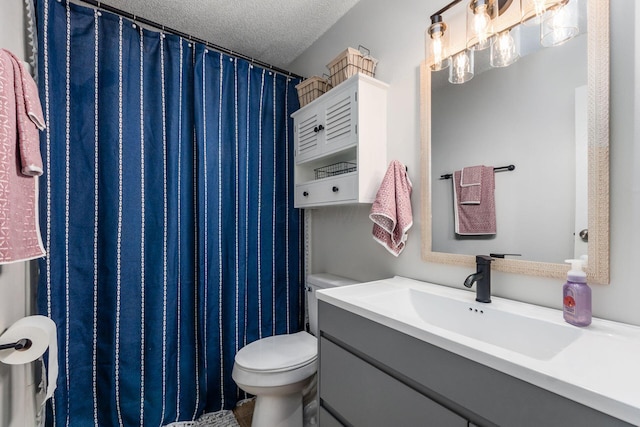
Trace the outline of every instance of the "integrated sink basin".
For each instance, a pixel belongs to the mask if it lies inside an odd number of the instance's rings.
[[[581,336],[582,330],[570,326],[560,325],[536,318],[528,317],[523,314],[508,312],[498,304],[484,304],[473,301],[471,292],[461,291],[463,296],[468,296],[466,301],[458,299],[452,295],[442,296],[429,292],[408,288],[404,288],[362,297],[360,302],[383,313],[393,313],[400,318],[405,318],[457,334],[541,360],[549,360]]]

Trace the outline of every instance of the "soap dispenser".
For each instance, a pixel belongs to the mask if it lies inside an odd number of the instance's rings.
[[[583,261],[578,259],[564,261],[573,265],[567,275],[567,281],[563,287],[563,314],[565,321],[576,326],[587,326],[591,323],[592,317],[592,307],[591,288],[587,285],[586,274],[582,269]]]

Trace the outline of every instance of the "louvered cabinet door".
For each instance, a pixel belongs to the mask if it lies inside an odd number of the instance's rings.
[[[319,127],[319,109],[314,109],[309,111],[308,111],[296,118],[295,127],[295,133],[296,149],[295,158],[296,162],[301,162],[319,155],[320,148],[319,143],[319,138],[322,134],[322,133]]]
[[[336,91],[335,95],[330,94],[326,101],[324,111],[324,143],[323,152],[328,154],[356,145],[357,141],[358,108],[357,103],[357,86],[353,85],[344,90]]]

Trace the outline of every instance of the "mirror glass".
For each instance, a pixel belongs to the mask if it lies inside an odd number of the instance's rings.
[[[499,260],[493,266],[500,270],[561,277],[567,269],[562,262],[567,259],[588,255],[590,260],[606,251],[606,268],[590,264],[588,270],[593,282],[608,282],[608,218],[599,217],[601,212],[587,213],[605,203],[608,212],[608,189],[601,191],[588,181],[605,173],[608,184],[608,139],[595,131],[600,127],[608,125],[608,114],[591,112],[602,107],[608,112],[608,73],[601,71],[602,61],[608,66],[608,48],[597,41],[604,31],[608,41],[608,26],[603,30],[602,19],[608,19],[608,2],[600,0],[571,0],[578,5],[580,34],[562,45],[543,49],[539,43],[540,27],[519,26],[522,57],[516,62],[505,68],[492,68],[489,64],[489,50],[475,52],[475,75],[469,82],[456,85],[447,82],[448,70],[430,72],[426,66],[422,74],[423,102],[424,201],[426,217],[423,221],[423,256],[425,260],[460,264],[473,263],[473,255],[495,253],[520,254],[518,258]],[[514,171],[495,172],[496,235],[461,236],[455,232],[453,179],[440,179],[444,175],[474,165],[498,167],[515,165]],[[602,106],[596,98],[598,88],[607,90],[607,101]],[[599,56],[589,56],[589,48],[601,49]],[[606,157],[607,171],[602,171],[602,156]],[[607,233],[607,246],[598,236]],[[593,150],[589,147],[606,147],[606,150]]]

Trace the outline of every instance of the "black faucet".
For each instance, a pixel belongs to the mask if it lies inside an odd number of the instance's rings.
[[[484,303],[491,303],[491,263],[493,260],[490,256],[482,255],[476,255],[476,261],[477,269],[476,273],[470,275],[465,279],[464,284],[467,288],[471,288],[474,282],[476,282],[476,301]]]

